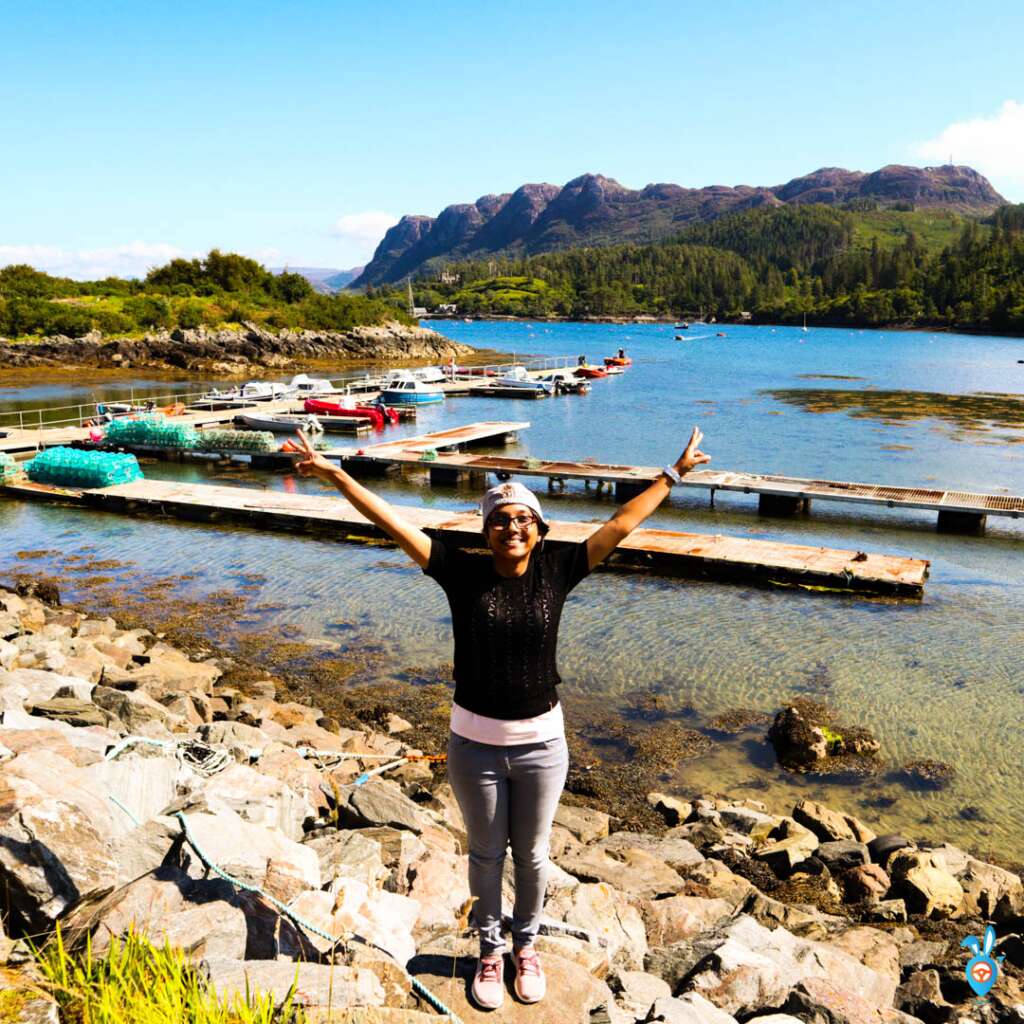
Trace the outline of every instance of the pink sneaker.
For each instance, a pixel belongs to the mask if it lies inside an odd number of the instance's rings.
[[[546,982],[536,949],[532,945],[523,947],[515,952],[514,957],[516,969],[515,992],[518,998],[525,1003],[536,1003],[544,998],[546,991]]]
[[[497,1009],[502,1005],[504,996],[504,984],[503,980],[504,966],[504,957],[500,954],[495,954],[478,960],[476,971],[471,988],[471,994],[474,1001],[480,1008],[487,1010]]]

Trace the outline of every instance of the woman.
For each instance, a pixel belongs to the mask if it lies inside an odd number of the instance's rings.
[[[696,426],[682,455],[645,490],[625,504],[584,542],[546,549],[543,540],[549,529],[536,496],[519,483],[504,483],[487,491],[481,503],[484,536],[490,556],[464,552],[443,537],[431,538],[335,464],[318,454],[300,431],[303,452],[296,469],[333,484],[355,508],[383,530],[446,591],[453,617],[455,690],[447,762],[450,782],[465,820],[469,849],[469,888],[475,898],[472,917],[480,935],[480,954],[471,989],[473,1000],[485,1010],[502,1005],[505,944],[501,934],[502,870],[507,846],[512,847],[515,887],[512,927],[516,996],[526,1003],[538,1002],[545,995],[545,980],[534,944],[544,899],[550,830],[569,765],[562,712],[557,693],[556,641],[562,607],[567,594],[659,506],[682,475],[710,458],[698,449],[703,436]]]

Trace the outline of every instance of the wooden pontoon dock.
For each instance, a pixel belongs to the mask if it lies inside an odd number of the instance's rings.
[[[624,540],[609,561],[610,567],[663,573],[879,596],[921,597],[930,564],[926,560],[758,540],[640,528]],[[122,514],[162,515],[185,520],[239,523],[261,528],[326,534],[337,540],[362,540],[381,536],[380,532],[341,497],[261,491],[243,488],[140,479],[132,483],[91,490],[75,490],[31,483],[11,483],[0,490],[10,497],[44,500]],[[402,506],[401,514],[431,533],[443,532],[465,546],[481,546],[479,514]],[[584,541],[599,526],[592,523],[552,521],[547,541],[555,544]]]
[[[983,532],[987,515],[1024,518],[1024,497],[957,490],[920,488],[698,469],[684,476],[681,487],[708,490],[712,506],[718,491],[754,494],[759,496],[758,512],[769,515],[785,515],[809,512],[813,500],[842,502],[891,508],[910,508],[936,511],[939,529],[947,532]],[[562,460],[546,460],[438,451],[437,462],[424,463],[420,454],[410,445],[396,451],[396,444],[370,445],[345,459],[346,468],[373,463],[385,466],[429,468],[431,483],[455,483],[464,478],[479,483],[487,473],[545,478],[551,490],[563,486],[568,479],[614,489],[617,498],[624,501],[636,495],[661,473],[660,468]]]

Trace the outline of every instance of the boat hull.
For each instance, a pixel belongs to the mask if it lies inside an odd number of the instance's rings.
[[[407,392],[384,389],[381,393],[381,400],[387,405],[424,405],[438,403],[444,401],[444,393],[417,392],[411,391]]]

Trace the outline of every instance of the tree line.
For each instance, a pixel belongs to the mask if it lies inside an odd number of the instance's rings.
[[[46,274],[27,265],[11,265],[0,269],[0,337],[13,338],[62,335],[79,338],[95,330],[107,336],[128,336],[162,328],[219,328],[249,321],[273,329],[347,330],[357,326],[395,320],[410,323],[403,298],[391,299],[349,293],[329,296],[316,293],[304,276],[289,272],[274,274],[257,262],[241,255],[213,250],[203,259],[175,259],[150,271],[143,279],[108,278],[84,282]]]
[[[864,242],[871,212],[820,205],[754,209],[690,227],[668,242],[567,250],[526,257],[465,261],[445,265],[448,278],[456,274],[458,282],[445,284],[431,275],[414,282],[416,304],[430,308],[454,302],[460,314],[509,314],[527,316],[686,315],[698,312],[729,319],[745,310],[761,321],[799,322],[805,314],[810,322],[872,326],[891,325],[952,326],[1015,332],[1024,331],[1024,204],[1003,207],[982,221],[963,218],[951,244],[936,248],[922,232],[925,221],[908,212],[895,237],[880,243],[877,235]],[[375,294],[395,297],[400,292],[386,289]]]

